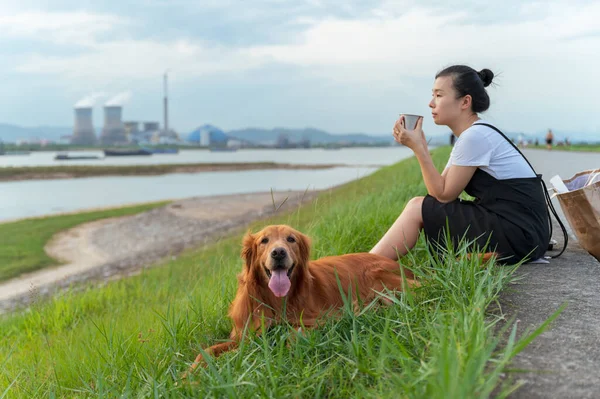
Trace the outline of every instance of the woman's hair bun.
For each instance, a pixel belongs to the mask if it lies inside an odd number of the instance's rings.
[[[478,72],[478,75],[482,81],[484,86],[485,87],[489,86],[492,82],[494,75],[492,71],[488,69],[482,69],[482,70]]]

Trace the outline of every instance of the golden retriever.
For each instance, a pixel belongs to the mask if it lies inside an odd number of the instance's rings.
[[[311,327],[326,313],[340,309],[344,304],[338,284],[338,278],[345,295],[350,288],[355,306],[359,297],[366,304],[377,298],[377,293],[385,289],[396,290],[403,290],[403,279],[411,286],[415,284],[413,273],[405,269],[402,277],[401,268],[397,262],[375,254],[361,253],[325,257],[315,261],[309,261],[310,249],[310,239],[300,232],[286,225],[271,225],[254,234],[249,233],[244,237],[241,255],[244,262],[243,270],[238,276],[239,283],[236,295],[229,312],[233,325],[229,341],[212,346],[205,351],[215,357],[237,346],[247,324],[250,331],[259,331],[263,317],[267,327],[284,319],[294,327]],[[204,358],[200,353],[189,371],[194,369]]]

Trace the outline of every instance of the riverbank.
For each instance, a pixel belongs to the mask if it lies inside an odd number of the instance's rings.
[[[38,249],[43,251],[49,261],[62,264],[28,273],[0,283],[0,313],[11,310],[18,306],[28,305],[34,300],[46,297],[74,284],[120,278],[138,273],[142,268],[147,269],[161,259],[170,256],[175,257],[187,248],[215,241],[234,229],[239,228],[257,219],[278,213],[312,200],[319,192],[288,192],[242,194],[193,198],[177,201],[152,209],[148,206],[135,215],[118,216],[115,210],[102,219],[76,225],[52,235],[42,248],[28,248],[33,254]],[[60,222],[66,217],[53,217],[45,220]],[[81,214],[81,220],[87,215]],[[29,264],[36,260],[30,259]]]
[[[30,180],[65,179],[105,176],[145,176],[160,175],[172,173],[198,173],[207,172],[230,171],[269,170],[277,169],[282,170],[311,170],[330,169],[336,167],[349,166],[342,164],[295,164],[268,162],[250,162],[246,163],[207,163],[185,164],[164,164],[109,166],[68,165],[60,166],[20,167],[0,167],[0,182]]]
[[[152,203],[136,204],[115,208],[88,210],[84,212],[70,213],[58,215],[24,219],[13,221],[3,221],[0,225],[0,281],[6,280],[25,273],[29,273],[61,263],[47,254],[44,247],[51,238],[58,232],[68,230],[82,224],[95,221],[132,215],[148,211],[166,205],[169,201],[161,201]]]

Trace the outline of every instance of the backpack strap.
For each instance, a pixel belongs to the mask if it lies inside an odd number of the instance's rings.
[[[568,235],[565,227],[563,223],[557,213],[552,202],[546,185],[543,179],[537,173],[531,164],[525,156],[519,149],[507,136],[494,126],[490,124],[484,123],[475,123],[472,125],[480,125],[488,127],[496,131],[520,154],[530,167],[536,176],[539,176],[542,183],[547,206],[548,219],[550,231],[550,237],[552,237],[553,228],[552,223],[550,211],[552,213],[559,224],[563,232],[564,242],[562,250],[556,255],[550,257],[553,258],[558,258],[565,250],[567,246],[568,242]]]

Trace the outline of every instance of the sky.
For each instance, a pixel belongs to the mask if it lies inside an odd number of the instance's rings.
[[[488,88],[492,107],[481,116],[505,130],[537,134],[551,128],[556,132],[573,132],[600,139],[600,2],[582,0],[529,2],[512,0],[489,2],[470,0],[443,1],[381,0],[245,0],[140,0],[124,1],[22,0],[0,5],[0,73],[4,94],[0,99],[0,122],[29,126],[72,126],[74,105],[94,104],[94,125],[102,126],[102,104],[122,102],[124,120],[162,121],[163,75],[168,73],[169,126],[183,134],[206,122],[227,130],[249,127],[319,128],[334,133],[389,134],[400,112],[425,115],[424,133],[438,135],[449,130],[433,124],[428,106],[435,73],[452,64],[467,64],[476,69],[489,68],[496,74],[494,85]]]

